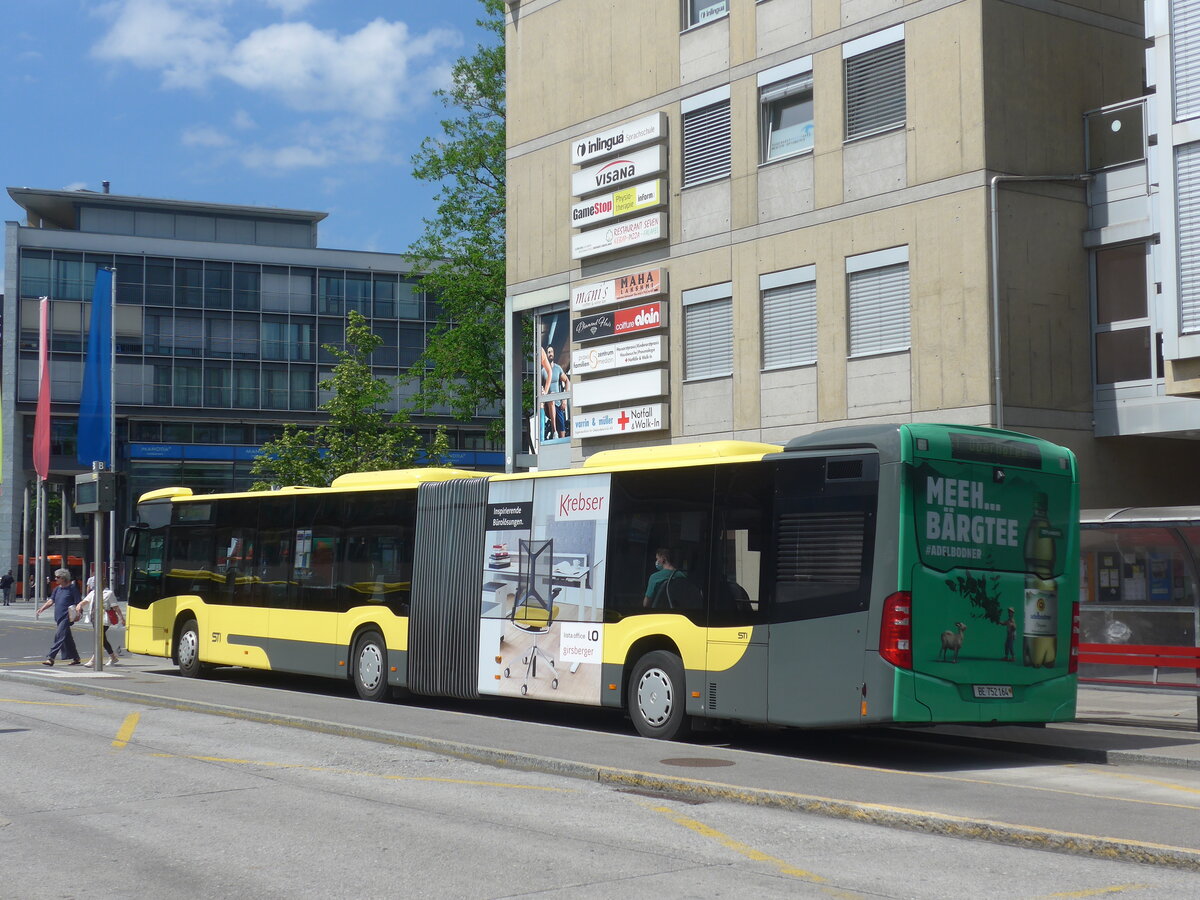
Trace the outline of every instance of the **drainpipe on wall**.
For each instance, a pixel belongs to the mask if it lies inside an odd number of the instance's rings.
[[[1070,175],[995,175],[990,180],[990,227],[991,273],[991,301],[994,381],[995,427],[999,429],[1004,427],[1002,385],[999,287],[998,191],[1000,182],[1058,182],[1087,184],[1093,177],[1089,174],[1074,174]]]

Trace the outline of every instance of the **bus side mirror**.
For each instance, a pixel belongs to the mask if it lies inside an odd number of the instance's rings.
[[[123,537],[123,556],[134,556],[136,553],[141,534],[149,530],[146,525],[131,525],[125,529]]]

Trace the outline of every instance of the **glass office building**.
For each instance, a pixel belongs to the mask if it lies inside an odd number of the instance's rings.
[[[96,268],[114,267],[116,274],[114,394],[117,418],[117,467],[125,476],[121,502],[126,514],[140,493],[167,485],[185,485],[199,492],[245,489],[251,482],[250,465],[260,446],[280,433],[283,424],[322,422],[320,383],[337,361],[323,346],[344,344],[346,317],[353,309],[363,314],[383,343],[371,358],[376,374],[394,384],[388,410],[403,409],[420,380],[407,378],[440,314],[435,299],[423,294],[400,255],[317,248],[317,228],[322,212],[183,202],[80,191],[49,191],[10,187],[9,194],[26,213],[25,223],[6,223],[3,355],[3,493],[0,497],[0,549],[17,559],[25,502],[22,487],[33,481],[32,436],[38,389],[39,297],[50,298],[50,368],[52,385],[51,482],[69,484],[77,472],[75,433]],[[447,426],[456,466],[487,468],[502,467],[504,455],[484,437],[490,418],[485,414],[466,424],[443,414],[413,418],[430,436],[438,424]]]

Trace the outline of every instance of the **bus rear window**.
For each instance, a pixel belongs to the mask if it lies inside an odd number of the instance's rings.
[[[949,436],[951,444],[951,457],[957,460],[986,463],[996,465],[1010,465],[1041,470],[1043,463],[1041,450],[1035,445],[1021,440],[991,437],[973,434],[951,432]]]

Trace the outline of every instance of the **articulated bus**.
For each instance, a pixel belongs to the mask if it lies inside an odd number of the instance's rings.
[[[1066,449],[1026,435],[977,427],[909,424],[836,428],[796,438],[785,445],[724,441],[597,452],[576,470],[491,475],[437,468],[344,475],[329,486],[209,496],[174,487],[145,494],[124,545],[131,561],[127,643],[131,652],[173,658],[184,676],[200,676],[212,666],[238,666],[348,679],[365,700],[406,693],[468,698],[492,695],[625,708],[641,735],[679,739],[700,719],[816,728],[905,723],[1060,721],[1075,711],[1074,621],[1078,585],[1078,493],[1074,456]]]

